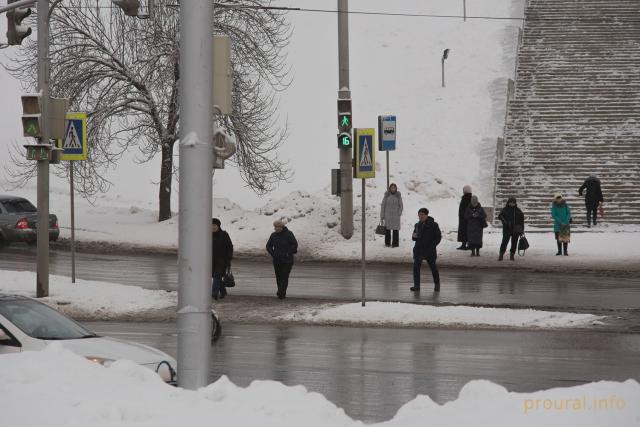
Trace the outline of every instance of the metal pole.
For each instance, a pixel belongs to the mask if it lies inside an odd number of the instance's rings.
[[[71,223],[71,257],[72,283],[75,283],[75,271],[76,273],[75,264],[75,215],[74,192],[74,182],[73,178],[74,176],[73,161],[70,161],[70,207],[71,211],[70,215]]]
[[[466,0],[463,0],[463,18],[466,23]]]
[[[39,298],[49,296],[49,159],[44,160],[38,160],[37,169],[37,282],[37,291],[35,295]],[[49,28],[48,18],[49,6],[49,0],[37,0],[37,57],[38,79],[38,90],[41,96],[41,143],[49,144],[48,105],[49,101],[48,48]]]
[[[348,239],[352,237],[353,233],[353,162],[352,158],[353,154],[351,148],[347,149],[339,148],[339,155],[340,176],[341,196],[341,233],[344,238]],[[351,98],[349,87],[349,52],[348,29],[348,0],[338,0],[338,32],[339,74],[339,93],[346,91],[345,95]]]
[[[441,63],[442,61],[442,86],[444,89],[445,85],[445,68],[444,70],[445,64],[444,66],[445,60],[443,56]]]
[[[387,149],[386,154],[386,174],[387,190],[389,189],[390,183],[390,173],[389,169],[390,165],[389,158],[389,152]]]
[[[188,0],[180,2],[180,126],[179,235],[178,310],[177,314],[178,342],[178,379],[180,387],[193,390],[208,384],[212,324],[211,315],[211,237],[212,189],[211,171],[213,164],[212,145],[212,84],[213,2]]]
[[[362,246],[361,250],[362,258],[361,262],[362,280],[362,291],[361,304],[364,308],[365,304],[365,281],[366,283],[365,274],[365,242],[366,214],[366,199],[365,195],[366,187],[366,180],[362,178],[362,242]]]

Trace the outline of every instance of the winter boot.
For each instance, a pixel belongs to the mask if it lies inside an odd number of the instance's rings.
[[[438,282],[439,283],[435,283],[434,290],[434,292],[440,292],[440,283]]]
[[[499,255],[499,256],[498,260],[501,261],[502,261],[504,256],[504,252],[500,252]]]
[[[471,248],[471,255],[472,257],[476,256],[476,250],[475,248]]]
[[[463,242],[460,247],[456,248],[458,250],[467,250],[468,248],[466,244],[466,242]]]
[[[515,253],[510,253],[510,260],[513,261],[515,260]]]
[[[558,241],[557,242],[557,251],[556,256],[558,256],[562,255],[562,242]]]
[[[563,242],[563,246],[564,256],[568,256],[568,244],[567,242]]]

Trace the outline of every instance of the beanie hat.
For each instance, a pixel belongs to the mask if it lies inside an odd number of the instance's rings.
[[[211,222],[213,226],[214,224],[218,226],[219,228],[221,225],[221,221],[217,218],[212,218],[212,221]]]
[[[563,196],[561,192],[557,192],[554,194],[554,198],[562,198]]]
[[[515,197],[512,196],[508,198],[507,203],[509,203],[514,202],[512,203],[517,204],[517,201]]]
[[[478,197],[474,195],[474,196],[471,197],[471,203],[473,204],[477,204],[478,202]]]
[[[420,208],[418,211],[418,213],[423,213],[427,215],[429,214],[429,210],[426,208]]]
[[[470,185],[465,185],[463,188],[463,193],[465,194],[472,193],[472,189]]]

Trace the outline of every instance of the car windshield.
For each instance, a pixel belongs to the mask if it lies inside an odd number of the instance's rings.
[[[28,200],[20,199],[15,199],[11,200],[6,200],[1,202],[7,212],[12,213],[33,212],[37,212],[37,210]]]
[[[9,299],[5,300],[0,300],[0,314],[6,318],[12,323],[26,334],[34,338],[52,340],[59,340],[85,338],[97,336],[96,334],[86,329],[71,319],[44,304],[27,299]]]

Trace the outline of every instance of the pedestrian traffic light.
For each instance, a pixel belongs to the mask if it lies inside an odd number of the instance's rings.
[[[343,133],[338,134],[338,148],[351,148],[352,146],[352,138],[351,134],[347,132],[343,132]]]
[[[37,138],[41,137],[41,126],[42,122],[41,107],[41,98],[40,94],[32,94],[28,95],[22,95],[22,99],[23,113],[22,117],[23,135],[25,136]]]
[[[32,32],[31,28],[25,25],[21,25],[22,21],[31,14],[31,8],[21,8],[19,7],[6,12],[7,20],[7,31],[6,33],[9,45],[21,45],[23,39],[30,35]],[[8,0],[8,4],[14,3],[19,0]]]
[[[125,15],[137,17],[139,15],[140,1],[138,0],[112,0],[112,3],[121,8]]]
[[[338,127],[341,132],[350,132],[352,128],[352,104],[351,99],[338,99]]]

